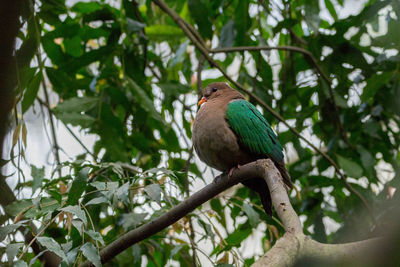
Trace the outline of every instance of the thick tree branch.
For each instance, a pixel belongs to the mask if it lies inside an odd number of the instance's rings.
[[[259,160],[257,166],[263,174],[262,176],[267,183],[270,193],[272,202],[276,211],[284,226],[286,232],[293,233],[303,233],[303,232],[300,220],[298,216],[294,210],[291,204],[283,181],[280,173],[271,160]]]
[[[261,258],[256,262],[254,266],[290,266],[302,257],[313,257],[324,260],[338,260],[343,261],[352,260],[356,257],[360,257],[365,252],[367,252],[381,242],[375,242],[383,239],[373,239],[357,242],[345,244],[323,244],[312,240],[303,234],[302,227],[298,216],[292,207],[284,184],[278,170],[270,159],[262,159],[242,166],[234,171],[232,176],[228,178],[225,173],[215,178],[213,183],[208,185],[156,219],[126,233],[117,239],[100,251],[100,255],[102,263],[106,263],[120,253],[134,244],[139,242],[153,235],[178,221],[199,206],[230,187],[249,178],[262,177],[267,182],[271,197],[272,202],[277,213],[283,224],[286,231],[285,235]],[[81,266],[89,266],[92,264],[87,261]]]
[[[383,238],[374,238],[356,242],[341,244],[325,244],[314,241],[301,233],[299,234],[286,233],[283,237],[279,239],[271,249],[252,265],[252,267],[264,267],[268,266],[272,267],[291,266],[299,260],[306,259],[319,262],[322,267],[324,263],[335,264],[338,266],[354,266],[355,263],[358,266],[365,266],[361,263],[367,263],[374,256],[377,249],[383,242]]]
[[[287,123],[285,119],[257,96],[252,92],[246,89],[240,84],[232,79],[219,65],[209,54],[211,51],[204,46],[193,34],[194,30],[195,31],[191,25],[189,30],[188,26],[189,24],[185,21],[173,10],[168,7],[163,1],[159,0],[152,0],[156,4],[174,20],[192,42],[199,50],[212,67],[213,66],[221,72],[225,78],[241,91],[247,94],[252,98],[259,104],[285,125],[289,130],[306,143],[314,150],[323,156],[334,168],[336,173],[341,178],[344,183],[345,187],[359,198],[367,209],[372,217],[372,209],[369,204],[363,196],[347,182],[347,176],[343,173],[335,162],[330,156],[310,142],[307,138],[303,137],[299,132]]]
[[[213,182],[191,196],[156,219],[126,233],[101,250],[100,255],[102,262],[103,263],[107,262],[126,249],[134,244],[143,240],[151,236],[176,222],[202,204],[211,199],[225,190],[247,179],[257,177],[263,177],[265,172],[264,170],[265,166],[263,162],[268,160],[258,160],[258,161],[247,164],[234,171],[232,176],[228,178],[226,173],[216,177]],[[90,262],[85,262],[82,266],[89,266]]]

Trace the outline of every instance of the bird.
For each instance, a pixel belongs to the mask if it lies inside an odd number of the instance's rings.
[[[234,169],[243,165],[259,159],[267,158],[271,159],[281,174],[284,182],[289,189],[293,188],[290,176],[285,166],[284,159],[283,148],[279,141],[277,136],[267,121],[256,107],[245,99],[243,95],[229,86],[226,82],[213,82],[206,87],[202,93],[202,98],[198,101],[199,108],[193,124],[192,139],[194,148],[199,158],[209,166],[222,172],[228,173],[228,178]],[[259,196],[266,214],[272,217],[272,205],[269,191],[266,181],[259,177],[254,177],[242,182],[243,185],[256,192]]]

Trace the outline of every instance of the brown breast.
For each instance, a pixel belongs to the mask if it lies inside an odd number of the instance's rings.
[[[213,99],[202,105],[196,116],[193,127],[193,136],[192,136],[194,147],[200,159],[208,165],[220,171],[226,171],[238,164],[244,164],[252,160],[248,154],[240,149],[236,136],[230,128],[225,118],[226,111],[228,103]]]

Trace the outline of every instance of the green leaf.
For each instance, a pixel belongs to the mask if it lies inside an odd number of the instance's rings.
[[[105,244],[103,238],[99,232],[96,232],[90,229],[84,232],[89,235],[92,239],[99,242],[103,245]]]
[[[165,25],[160,25],[155,24],[148,26],[145,27],[146,36],[147,35],[149,39],[156,41],[157,40],[163,40],[173,38],[180,38],[184,36],[184,34],[180,28],[175,26]]]
[[[98,204],[107,203],[109,204],[109,200],[105,197],[103,196],[99,196],[101,197],[94,198],[90,200],[90,201],[85,204],[86,206],[90,205],[94,205]]]
[[[304,10],[305,8],[305,17],[304,17],[308,25],[312,28],[314,32],[318,32],[321,21],[321,19],[319,16],[319,0],[306,0]]]
[[[45,171],[44,167],[40,168],[40,169],[36,167],[33,165],[31,165],[31,175],[33,179],[32,186],[32,195],[34,194],[37,189],[41,187],[43,179],[44,179]]]
[[[16,52],[16,56],[18,67],[21,69],[30,65],[28,65],[31,61],[37,50],[37,47],[38,43],[37,38],[34,33],[32,33],[27,40],[24,41],[21,46]]]
[[[357,149],[361,156],[361,161],[364,167],[367,171],[369,175],[369,176],[373,175],[374,171],[374,168],[375,160],[371,153],[362,146],[361,145],[357,145]],[[371,179],[373,177],[368,177]]]
[[[97,267],[103,266],[101,264],[101,260],[99,254],[97,250],[94,246],[93,244],[88,242],[89,243],[85,243],[80,249],[85,257]]]
[[[12,216],[17,216],[22,210],[31,206],[33,205],[32,200],[24,199],[22,200],[18,200],[13,202],[9,205],[6,208],[6,213]]]
[[[82,55],[84,51],[83,50],[82,41],[79,36],[75,36],[71,38],[67,38],[63,41],[66,53],[74,57],[79,57]]]
[[[243,209],[247,216],[249,220],[250,224],[252,227],[256,227],[260,222],[259,214],[248,204],[246,203],[243,204]]]
[[[60,208],[61,212],[62,211],[68,212],[74,215],[79,219],[86,225],[87,224],[87,220],[85,212],[78,206],[66,206],[68,207]]]
[[[228,243],[227,244],[235,247],[240,246],[241,242],[245,239],[251,234],[252,230],[252,228],[248,228],[244,229],[236,228],[234,232],[228,235],[226,239],[224,240]]]
[[[50,251],[54,253],[58,256],[63,260],[67,259],[66,258],[66,256],[60,245],[52,238],[50,237],[43,237],[41,236],[37,238],[37,240],[41,245],[45,247]]]
[[[21,223],[16,223],[18,224],[12,224],[1,227],[0,228],[0,242],[1,242],[5,239],[8,234],[14,231],[20,227],[21,225]]]
[[[372,45],[375,46],[380,46],[388,49],[392,48],[397,50],[400,46],[400,36],[398,33],[400,26],[400,22],[396,19],[390,19],[388,23],[388,29],[387,33],[376,38],[372,40]]]
[[[171,258],[177,254],[177,253],[185,246],[181,244],[176,246],[171,250],[170,254],[170,258]]]
[[[145,218],[147,215],[147,213],[130,213],[126,214],[123,214],[122,217],[122,225],[125,231],[129,230],[131,227],[135,227],[143,222]]]
[[[146,25],[145,24],[135,20],[128,18],[127,19],[127,30],[128,34],[134,33],[135,32],[139,32],[143,29],[144,29]]]
[[[29,84],[24,94],[24,96],[21,105],[22,109],[22,113],[25,113],[34,102],[35,99],[39,90],[40,84],[43,78],[42,72],[40,70],[33,78],[31,82]]]
[[[331,0],[324,0],[325,4],[326,7],[331,15],[334,19],[334,20],[338,20],[338,17],[335,9],[333,4],[332,4]]]
[[[173,103],[171,102],[179,98],[178,97],[178,96],[189,92],[193,89],[192,88],[186,85],[184,85],[178,82],[168,81],[170,82],[161,83],[157,84],[162,90],[164,94],[166,102],[167,101],[172,101],[167,103]]]
[[[362,175],[363,171],[361,167],[356,163],[355,162],[341,156],[337,155],[337,157],[339,165],[344,171],[347,175],[353,178],[360,178]]]
[[[234,24],[234,21],[231,19],[222,27],[220,37],[220,47],[231,47],[235,44],[234,43],[236,36],[236,32]]]
[[[154,106],[153,102],[142,88],[131,79],[132,78],[127,77],[128,82],[132,88],[133,94],[137,97],[137,101],[140,106],[145,110],[155,119],[159,121],[162,121],[161,115],[157,112]]]
[[[208,236],[213,239],[215,235],[212,228],[210,224],[207,223],[202,220],[199,220],[198,222],[201,227],[202,227],[206,234]]]
[[[72,11],[80,13],[91,13],[100,10],[104,8],[104,6],[97,2],[86,2],[88,3],[83,2],[79,2],[72,7]]]
[[[92,109],[99,103],[99,99],[94,97],[75,97],[65,100],[60,103],[53,109],[54,111],[59,113],[63,112],[70,113],[77,113],[84,112],[88,111]]]
[[[207,6],[204,4],[202,0],[189,0],[188,3],[188,8],[191,16],[194,20],[198,26],[200,34],[205,38],[211,39],[213,33],[212,28],[212,24],[211,24],[209,19]]]
[[[173,67],[180,63],[182,63],[184,60],[188,44],[189,44],[189,41],[187,40],[179,46],[178,50],[176,51],[175,55],[171,60],[169,64],[169,67]]]
[[[364,102],[375,96],[376,92],[386,84],[389,82],[393,74],[390,72],[385,72],[381,74],[375,74],[369,78],[361,96],[361,100]]]
[[[249,0],[242,0],[237,2],[237,5],[234,11],[234,18],[236,33],[236,45],[247,45],[248,43],[249,36],[248,35],[248,30],[250,29],[251,25],[251,19],[249,15]]]
[[[144,190],[150,198],[158,203],[160,203],[161,199],[161,187],[157,184],[150,184],[144,188]]]
[[[96,120],[96,119],[92,117],[85,114],[71,113],[55,113],[56,117],[66,124],[70,124],[74,126],[80,126],[84,128],[89,128]]]
[[[104,191],[105,190],[107,185],[105,184],[107,183],[103,182],[96,181],[89,184],[94,187],[98,190],[100,191]]]
[[[84,232],[83,233],[84,229],[83,222],[80,220],[72,220],[72,224],[78,231],[81,236],[83,236]]]
[[[126,203],[128,202],[129,194],[130,183],[128,182],[119,187],[116,193],[117,193],[119,199],[124,202]]]
[[[68,197],[67,204],[72,205],[77,203],[82,194],[85,190],[87,185],[87,181],[89,173],[89,168],[86,167],[81,170],[78,173],[73,181],[70,189],[68,193]]]
[[[14,243],[12,244],[8,244],[6,247],[6,251],[7,257],[9,262],[12,262],[17,254],[19,250],[24,244],[25,243]]]

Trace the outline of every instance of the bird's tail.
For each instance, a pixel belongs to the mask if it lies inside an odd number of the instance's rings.
[[[267,215],[272,216],[272,204],[270,194],[267,183],[261,178],[252,178],[254,179],[249,179],[242,182],[242,184],[249,188],[251,190],[257,193],[258,193],[259,196],[264,209]]]
[[[275,165],[280,172],[284,182],[288,187],[290,189],[291,189],[293,188],[293,184],[292,184],[290,175],[287,170],[283,161],[281,162],[274,162]]]
[[[244,185],[253,191],[257,192],[260,197],[261,202],[265,211],[267,215],[272,216],[272,203],[269,189],[267,184],[264,179],[260,178],[252,178],[254,179],[249,179],[242,182],[243,186]],[[281,163],[274,162],[276,167],[277,167],[281,174],[284,182],[287,187],[291,189],[293,188],[293,187],[290,176],[283,162]]]

